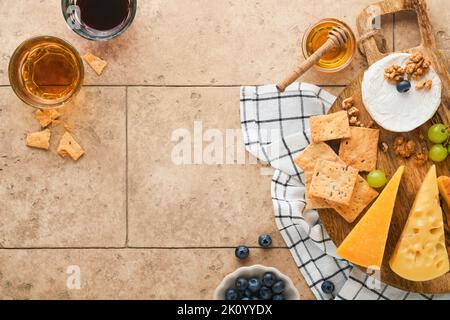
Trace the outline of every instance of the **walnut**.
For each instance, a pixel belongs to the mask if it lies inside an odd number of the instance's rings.
[[[394,151],[396,155],[401,157],[404,158],[409,158],[413,155],[416,145],[416,143],[412,140],[408,140],[407,142],[403,136],[399,136],[395,139],[394,144]]]
[[[358,121],[357,117],[353,116],[349,119],[350,126],[351,125],[356,125]]]
[[[422,150],[422,152],[419,152],[415,154],[414,158],[415,162],[419,165],[423,165],[428,161],[428,157],[427,153]]]
[[[431,61],[429,59],[425,58],[421,52],[417,52],[410,57],[406,64],[405,71],[408,76],[413,78],[414,79],[419,79],[423,76],[428,72],[431,65]]]
[[[432,88],[432,84],[433,84],[432,80],[429,80],[425,81],[419,81],[416,85],[416,89],[418,90],[427,89],[425,90],[430,90]]]
[[[419,81],[418,83],[417,81],[416,88],[418,90],[422,90],[425,86],[425,82],[421,81]]]
[[[405,140],[403,136],[399,136],[395,138],[394,142],[394,146],[398,146],[403,145]]]
[[[354,105],[354,98],[352,97],[350,97],[348,98],[344,100],[343,100],[342,104],[342,108],[345,110],[347,110],[353,107]]]
[[[384,72],[385,79],[398,82],[402,81],[404,78],[405,69],[398,65],[393,65],[390,67],[385,69]]]
[[[359,109],[355,107],[351,107],[347,112],[350,117],[352,116],[356,116],[356,118],[359,114]]]
[[[380,144],[380,148],[382,152],[387,153],[387,152],[389,148],[388,144],[385,142],[381,142]]]

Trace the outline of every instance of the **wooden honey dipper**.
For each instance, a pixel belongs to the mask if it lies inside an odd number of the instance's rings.
[[[295,68],[286,78],[277,85],[277,89],[281,92],[284,92],[287,87],[294,82],[314,65],[327,53],[331,50],[335,48],[339,48],[343,47],[349,38],[348,32],[340,27],[335,26],[331,30],[328,35],[327,41],[309,57]]]

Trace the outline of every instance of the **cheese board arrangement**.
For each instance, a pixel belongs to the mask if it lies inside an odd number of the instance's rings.
[[[450,221],[450,145],[450,89],[449,62],[437,48],[425,0],[386,0],[368,7],[357,19],[358,31],[362,36],[361,47],[369,63],[369,68],[355,79],[342,93],[331,108],[327,115],[311,117],[309,123],[312,142],[295,160],[296,165],[303,170],[306,187],[306,209],[318,209],[323,224],[337,247],[337,255],[348,260],[362,269],[380,270],[380,281],[405,290],[423,293],[450,293],[449,253],[450,247],[449,225]],[[380,52],[371,29],[373,19],[377,16],[411,9],[417,13],[422,40],[421,46],[402,52],[384,54]]]

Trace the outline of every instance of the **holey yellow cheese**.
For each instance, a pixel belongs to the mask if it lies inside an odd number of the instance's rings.
[[[338,255],[357,265],[373,269],[380,269],[382,262],[393,211],[398,190],[405,166],[401,166],[391,179],[378,198],[363,217],[344,240],[337,250]]]
[[[413,281],[426,281],[431,280],[443,275],[449,271],[449,263],[447,251],[445,244],[445,239],[442,210],[440,206],[435,165],[429,171],[417,195],[405,226],[394,252],[390,260],[390,267],[395,273],[404,278]]]

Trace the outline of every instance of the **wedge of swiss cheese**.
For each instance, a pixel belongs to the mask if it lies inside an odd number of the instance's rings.
[[[360,266],[377,270],[381,268],[383,258],[391,220],[395,204],[397,193],[404,170],[404,166],[401,166],[391,179],[378,198],[341,244],[337,250],[338,255]]]
[[[439,195],[436,172],[436,168],[434,165],[427,174],[417,195],[405,226],[394,252],[390,260],[390,268],[397,274],[403,278],[413,281],[426,281],[434,279],[443,275],[449,271],[449,263],[445,240],[443,219],[443,215],[439,200]]]

